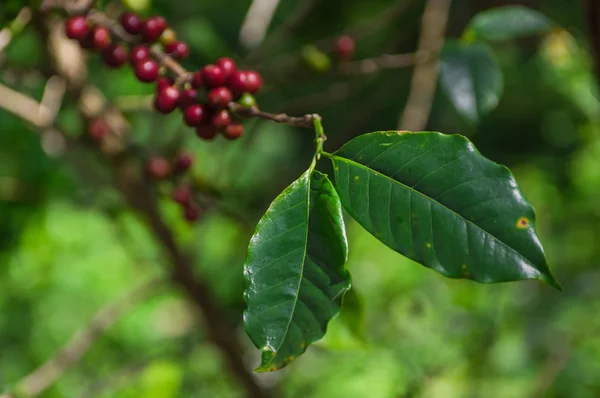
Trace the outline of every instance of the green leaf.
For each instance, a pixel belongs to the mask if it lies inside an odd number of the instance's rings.
[[[441,59],[440,80],[442,88],[451,102],[460,114],[474,124],[497,106],[503,90],[503,79],[502,72],[492,51],[487,44],[479,43],[466,43],[453,40],[446,42]]]
[[[350,287],[350,276],[344,267],[347,257],[347,242],[339,197],[327,176],[317,171],[309,170],[277,197],[259,223],[250,243],[244,274],[247,280],[245,296],[247,306],[244,317],[246,331],[255,345],[262,350],[262,363],[255,371],[260,372],[276,370],[283,367],[305,351],[308,345],[322,338],[325,334],[328,322],[339,312],[343,295]]]
[[[464,36],[468,38],[482,39],[486,40],[495,41],[508,40],[541,33],[548,31],[554,27],[554,23],[544,15],[536,11],[523,6],[516,5],[500,7],[484,11],[477,14],[473,17],[466,30]]]
[[[333,155],[327,154],[333,161],[335,173],[335,185],[345,208],[360,224],[381,241],[398,252],[450,278],[465,278],[484,283],[490,283],[528,279],[538,279],[560,289],[558,282],[552,277],[535,230],[535,215],[533,207],[527,202],[509,170],[483,157],[468,139],[458,135],[444,135],[436,132],[402,133],[392,131],[373,133],[357,137],[345,145]]]

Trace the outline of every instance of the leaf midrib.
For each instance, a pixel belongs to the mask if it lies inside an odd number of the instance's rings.
[[[266,364],[264,366],[270,365],[275,359],[281,348],[286,340],[289,329],[292,322],[299,297],[299,293],[302,283],[304,270],[306,262],[306,256],[308,251],[307,247],[308,243],[309,226],[310,206],[311,182],[312,173],[307,172],[307,179],[306,188],[307,192],[306,197],[306,230],[304,244],[303,246],[304,250],[301,265],[301,271],[299,277],[298,285],[294,296],[293,307],[280,343],[276,348],[273,356],[270,361]]]
[[[415,193],[437,204],[459,218],[464,220],[479,230],[492,237],[493,239],[501,244],[512,252],[516,253],[519,257],[525,260],[526,262],[535,272],[544,277],[545,275],[535,267],[531,260],[527,258],[522,254],[504,242],[488,231],[479,226],[470,220],[462,216],[458,213],[438,201],[411,187],[382,173],[362,164],[350,159],[339,156],[331,153],[328,157],[333,160],[335,159],[349,163],[365,170],[381,176],[387,179],[404,187],[410,191]]]

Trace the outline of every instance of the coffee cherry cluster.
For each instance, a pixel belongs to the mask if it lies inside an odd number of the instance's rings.
[[[253,96],[261,89],[263,84],[262,77],[256,71],[240,70],[232,59],[223,57],[218,59],[215,63],[204,66],[201,70],[175,80],[167,74],[166,69],[154,58],[152,46],[160,44],[163,52],[175,59],[185,59],[189,54],[189,48],[187,44],[178,40],[175,32],[169,28],[165,19],[159,15],[144,19],[133,13],[128,12],[121,15],[119,21],[122,28],[136,40],[129,50],[122,44],[114,43],[110,31],[105,27],[95,24],[84,16],[73,16],[66,22],[66,34],[69,38],[78,40],[83,48],[102,51],[105,64],[112,68],[120,67],[129,61],[138,80],[145,83],[156,83],[156,92],[153,105],[155,110],[163,114],[168,114],[180,108],[185,123],[196,130],[197,137],[211,141],[219,132],[226,138],[233,140],[241,137],[244,132],[244,127],[229,110],[229,105],[233,100],[247,107],[257,106]]]
[[[155,180],[165,180],[172,177],[177,181],[177,185],[171,193],[171,197],[173,201],[181,206],[183,210],[183,215],[188,222],[195,222],[201,217],[201,207],[194,201],[192,188],[188,185],[180,182],[184,174],[190,169],[193,164],[193,157],[187,153],[182,153],[170,161],[164,157],[156,156],[150,158],[146,163],[146,172],[149,177]]]

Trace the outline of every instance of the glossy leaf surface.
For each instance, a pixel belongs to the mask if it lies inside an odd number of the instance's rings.
[[[446,43],[442,53],[440,75],[441,86],[450,101],[461,115],[474,124],[497,106],[503,90],[503,79],[502,72],[492,51],[487,44],[479,43],[466,43],[453,40]]]
[[[552,21],[542,14],[537,11],[523,6],[516,5],[495,8],[481,12],[474,16],[467,28],[465,37],[494,41],[507,40],[542,33],[551,29],[555,25]]]
[[[314,171],[305,173],[275,199],[259,223],[250,243],[248,255],[244,270],[248,285],[245,294],[247,305],[244,317],[246,331],[256,346],[262,350],[262,363],[255,371],[261,372],[280,369],[304,352],[308,345],[323,337],[328,323],[340,310],[343,295],[350,286],[350,277],[344,267],[347,257],[347,243],[339,198],[332,184],[324,174]]]
[[[436,132],[402,133],[393,131],[367,134],[353,139],[331,156],[335,172],[335,184],[344,207],[365,228],[386,245],[408,257],[451,278],[465,278],[484,283],[489,283],[527,279],[539,279],[559,288],[548,267],[542,247],[536,234],[534,210],[521,193],[514,178],[508,169],[483,157],[467,139],[458,135],[444,135]]]

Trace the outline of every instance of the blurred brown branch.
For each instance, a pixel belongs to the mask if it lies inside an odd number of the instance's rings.
[[[406,54],[386,54],[376,57],[351,62],[343,63],[339,66],[339,70],[342,74],[351,75],[362,75],[375,73],[383,69],[395,69],[415,65],[415,64],[425,62],[427,58],[420,58],[414,53],[408,53]]]
[[[73,73],[66,67],[82,58],[81,49],[71,49],[75,52],[66,52],[59,49],[62,45],[68,46],[69,42],[64,35],[60,26],[47,15],[34,14],[34,22],[40,37],[47,42],[46,51],[49,75],[58,75],[66,81],[68,95],[78,104],[81,115],[85,122],[98,118],[105,120],[114,119],[120,123],[109,124],[110,130],[117,129],[120,133],[113,136],[117,143],[110,151],[102,150],[106,164],[110,166],[114,179],[114,184],[121,192],[130,206],[144,216],[158,242],[162,245],[172,264],[171,273],[172,280],[185,291],[205,317],[210,339],[222,352],[230,369],[244,387],[247,395],[253,398],[269,397],[270,393],[260,386],[246,367],[243,358],[243,351],[238,342],[235,327],[226,317],[223,310],[213,300],[209,289],[202,280],[194,274],[192,261],[178,246],[171,231],[162,218],[158,207],[156,191],[153,184],[139,166],[138,154],[121,141],[128,127],[123,117],[101,94],[96,88],[85,84],[85,64],[78,73]],[[83,144],[89,144],[82,135]]]
[[[421,34],[418,47],[417,56],[427,58],[428,62],[418,64],[415,69],[412,80],[410,93],[398,125],[398,129],[405,130],[419,131],[426,128],[436,91],[439,68],[439,55],[443,47],[446,27],[451,4],[451,0],[428,0],[421,22]]]
[[[136,305],[157,291],[163,284],[162,280],[155,279],[140,286],[129,292],[114,302],[99,310],[86,325],[73,335],[69,341],[51,358],[41,366],[18,382],[12,392],[4,395],[0,398],[33,397],[40,395],[63,375],[71,366],[80,361],[86,353],[98,339],[124,315]]]
[[[12,22],[6,27],[0,30],[0,55],[4,50],[10,43],[15,35],[24,29],[31,20],[32,13],[30,7],[23,7]]]

